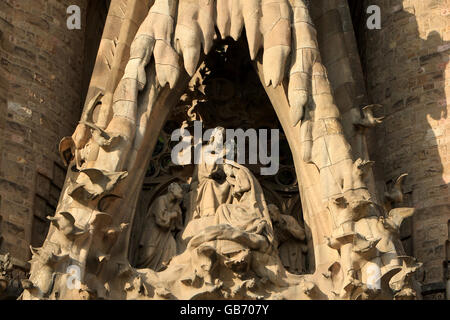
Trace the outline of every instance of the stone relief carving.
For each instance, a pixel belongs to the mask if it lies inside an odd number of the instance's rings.
[[[303,255],[307,253],[307,247],[305,243],[306,236],[305,231],[292,216],[281,214],[280,210],[275,204],[270,204],[268,207],[274,230],[275,238],[277,242],[280,258],[285,269],[289,272],[295,274],[300,274],[305,273],[306,269]]]
[[[26,273],[22,270],[24,267],[22,264],[19,268],[16,262],[9,253],[4,255],[0,255],[0,300],[10,300],[17,299],[21,294],[23,290],[22,281],[26,277]]]
[[[194,219],[215,215],[217,209],[220,204],[226,203],[231,201],[230,191],[230,183],[221,183],[220,180],[223,180],[223,169],[216,163],[215,158],[224,158],[226,150],[220,147],[224,140],[224,128],[217,128],[212,135],[208,144],[202,147],[202,155],[206,150],[217,151],[215,155],[209,153],[194,170],[191,185],[190,199],[189,203],[190,207],[186,220],[188,222]]]
[[[69,167],[66,181],[53,223],[43,247],[33,251],[31,274],[22,299],[180,299],[203,298],[338,299],[416,298],[411,275],[420,266],[401,253],[395,231],[403,216],[412,215],[413,209],[385,211],[369,190],[367,178],[371,163],[367,159],[355,157],[347,140],[317,41],[317,34],[309,9],[303,0],[258,0],[228,1],[157,0],[131,2],[124,12],[116,1],[111,4],[111,19],[106,27],[119,41],[113,67],[94,74],[88,102],[73,136],[63,140],[60,150]],[[245,26],[250,59],[278,117],[291,149],[301,196],[305,223],[311,231],[315,270],[310,274],[292,274],[285,269],[279,255],[274,229],[262,186],[249,168],[230,161],[224,164],[200,165],[195,168],[186,205],[185,226],[181,239],[186,248],[168,262],[166,257],[153,259],[159,251],[143,250],[143,269],[133,268],[129,261],[131,231],[139,196],[151,157],[161,131],[172,110],[178,103],[190,81],[195,81],[201,71],[199,67],[220,37],[239,40]],[[160,225],[156,221],[142,247],[161,241],[159,237],[169,237],[171,249],[167,253],[173,254],[174,237],[170,231],[161,232],[162,224],[176,229],[181,210],[167,211],[157,200],[154,213],[165,213]],[[76,288],[66,285],[72,276],[66,272],[70,266],[78,266],[80,286]],[[225,93],[219,94],[219,99],[230,101],[233,92],[225,84]],[[370,112],[366,108],[366,117],[359,122],[363,126],[372,125]],[[105,44],[100,49],[100,55],[112,48]],[[173,188],[162,202],[173,196]],[[139,30],[133,30],[129,25],[139,25]],[[379,275],[371,280],[372,270]],[[121,23],[114,19],[119,16],[123,15]],[[214,91],[203,94],[214,97]],[[128,58],[124,48],[130,47]]]
[[[174,233],[183,229],[183,220],[180,203],[184,196],[182,187],[174,183],[169,186],[167,195],[159,196],[151,206],[147,214],[145,223],[143,227],[143,233],[139,243],[139,255],[137,267],[142,268],[149,268],[158,272],[165,267],[172,257],[174,257],[178,251]]]
[[[383,122],[384,117],[374,117],[374,110],[378,109],[382,107],[381,105],[369,105],[361,108],[353,108],[351,111],[351,115],[352,125],[350,129],[353,131],[350,135],[354,140],[352,145],[355,149],[353,151],[356,157],[360,157],[366,160],[364,156],[367,152],[367,148],[365,138],[366,134],[368,130],[375,127]]]
[[[13,267],[13,266],[10,260],[10,255],[6,255],[4,256],[0,255],[0,301],[4,295],[6,295],[7,292],[11,285],[12,277],[11,279],[11,274]]]

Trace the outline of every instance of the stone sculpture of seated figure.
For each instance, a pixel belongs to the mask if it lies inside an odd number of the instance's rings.
[[[190,224],[195,224],[197,230],[189,240],[186,251],[191,253],[195,265],[201,263],[196,269],[195,273],[203,278],[206,283],[213,283],[212,276],[213,269],[225,267],[236,275],[244,276],[253,275],[276,282],[279,277],[278,273],[281,265],[274,249],[274,238],[268,209],[261,186],[257,180],[247,168],[232,161],[226,160],[223,169],[226,176],[226,182],[230,188],[231,200],[227,203],[223,203],[219,205],[214,215],[193,220],[187,226],[186,230],[190,230]],[[263,256],[267,259],[272,259],[271,263],[266,264],[256,262]],[[272,266],[272,270],[267,269],[268,265]]]
[[[197,165],[185,203],[186,213],[185,227],[180,238],[183,249],[181,254],[173,257],[165,270],[155,273],[146,270],[146,280],[156,287],[171,288],[176,285],[182,287],[183,297],[206,297],[209,293],[214,298],[213,292],[219,291],[218,296],[245,297],[244,292],[254,292],[256,284],[266,281],[279,285],[283,268],[275,247],[274,234],[269,212],[261,185],[249,169],[235,162],[221,158],[216,163],[201,163]],[[209,144],[214,145],[215,141],[220,141],[223,130],[217,127]]]

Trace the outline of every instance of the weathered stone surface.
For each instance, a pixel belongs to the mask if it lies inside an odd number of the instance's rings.
[[[74,134],[62,140],[60,151],[69,168],[62,194],[47,237],[42,247],[33,250],[32,270],[22,299],[83,298],[82,290],[68,286],[69,269],[78,267],[81,283],[92,297],[140,299],[241,298],[332,299],[416,298],[412,276],[421,265],[413,258],[406,257],[400,241],[400,228],[403,221],[414,213],[414,209],[393,207],[403,201],[402,174],[386,194],[386,204],[377,203],[371,178],[372,162],[368,161],[363,128],[373,127],[383,120],[373,115],[373,106],[368,106],[343,129],[340,113],[349,107],[335,101],[333,87],[340,87],[359,76],[351,46],[343,45],[352,38],[342,33],[332,43],[341,48],[339,60],[327,59],[323,65],[317,33],[309,9],[303,0],[284,1],[234,1],[231,9],[224,2],[174,1],[158,0],[154,2],[112,2],[110,13],[123,21],[107,21],[105,36],[117,28],[114,48],[104,42],[100,47],[98,68],[94,72],[86,106]],[[230,36],[239,41],[242,28],[246,25],[248,46],[242,41],[237,53],[248,48],[258,76],[277,115],[291,148],[303,206],[304,222],[311,231],[315,270],[310,274],[291,274],[284,268],[290,265],[279,257],[277,241],[283,242],[281,235],[275,236],[264,192],[258,180],[249,169],[230,160],[223,164],[224,153],[219,151],[217,141],[226,131],[218,126],[205,148],[214,148],[217,162],[197,164],[189,182],[189,200],[185,202],[181,186],[172,184],[167,195],[158,197],[150,207],[150,225],[142,232],[137,263],[142,269],[131,268],[128,258],[130,239],[128,224],[134,221],[139,194],[160,130],[185,89],[208,85],[205,72],[198,68],[209,54],[215,39],[214,26],[218,28],[223,39]],[[42,189],[39,195],[53,205],[53,172],[43,165],[40,174]],[[315,2],[314,7],[330,10],[321,19],[332,22],[335,32],[344,33],[338,8]],[[380,284],[374,287],[369,276],[372,267],[378,270]],[[173,204],[183,198],[185,230],[181,222],[181,207]],[[357,154],[353,154],[349,138],[358,137],[352,144],[360,143]],[[175,230],[181,230],[182,243],[175,242]],[[330,29],[322,28],[321,40],[329,37]],[[204,101],[216,98],[205,90]],[[48,127],[54,126],[50,118],[43,118]],[[218,16],[210,16],[214,5]],[[220,66],[212,63],[211,73]],[[107,61],[107,71],[101,67]],[[298,234],[298,240],[307,238]],[[200,54],[203,43],[204,55]]]
[[[84,30],[69,32],[66,26],[67,7],[72,4],[78,5],[85,11],[87,1],[20,1],[10,0],[0,3],[0,55],[1,59],[0,116],[0,164],[0,193],[4,201],[0,209],[0,213],[3,217],[3,233],[11,232],[12,237],[6,237],[1,249],[13,253],[14,258],[24,261],[30,259],[29,245],[32,241],[34,197],[39,195],[47,199],[50,186],[42,178],[53,179],[53,167],[61,162],[57,150],[57,143],[61,136],[69,134],[77,123],[80,114],[81,96]]]
[[[417,208],[412,227],[415,232],[413,239],[412,254],[424,262],[425,284],[444,283],[449,280],[444,273],[444,264],[448,259],[442,251],[442,247],[449,241],[449,235],[446,229],[450,214],[450,193],[448,188],[450,183],[449,130],[450,121],[448,116],[450,88],[449,83],[449,52],[448,41],[450,40],[448,3],[444,1],[435,1],[398,0],[394,1],[364,1],[365,5],[380,5],[383,17],[382,30],[363,30],[360,34],[360,41],[363,63],[367,78],[368,92],[372,102],[382,104],[385,108],[376,113],[386,117],[385,121],[372,132],[369,145],[372,159],[376,162],[375,166],[378,187],[380,192],[386,183],[405,171],[409,174],[405,181],[405,191],[411,194],[405,204]]]
[[[448,276],[444,261],[448,261],[449,173],[447,104],[448,20],[436,0],[372,1],[382,7],[383,30],[358,32],[363,72],[346,0],[329,1],[277,0],[196,1],[188,0],[112,0],[97,60],[88,57],[97,51],[95,30],[68,31],[65,25],[67,5],[80,4],[87,22],[96,20],[94,28],[101,28],[104,17],[97,20],[94,13],[103,9],[104,1],[32,1],[6,0],[0,6],[0,234],[4,239],[0,249],[25,262],[30,257],[29,244],[34,247],[30,279],[24,282],[24,299],[86,299],[261,298],[324,299],[421,298],[413,277],[422,264],[406,255],[413,255],[423,263],[426,298],[440,298]],[[158,150],[165,121],[174,117],[175,128],[180,127],[177,104],[186,104],[189,116],[182,126],[194,119],[233,114],[250,121],[259,118],[231,107],[242,102],[235,91],[254,90],[250,79],[239,78],[240,90],[232,89],[227,79],[235,68],[208,61],[223,42],[226,48],[221,54],[239,57],[249,53],[255,72],[277,116],[293,158],[293,164],[282,168],[288,177],[274,177],[278,185],[285,178],[296,197],[279,200],[280,192],[247,168],[233,163],[216,167],[213,175],[195,178],[190,168],[173,169],[165,148]],[[82,266],[81,289],[67,288],[68,268]],[[175,207],[161,202],[174,200],[168,183],[182,180],[183,198],[179,193]],[[368,276],[373,267],[380,269],[383,290],[373,289]],[[271,217],[266,204],[275,203],[293,216]],[[199,109],[213,103],[214,115],[197,115]],[[152,207],[152,224],[138,215]],[[142,187],[159,186],[145,197],[139,197]],[[61,158],[57,153],[57,141],[67,136],[60,146]],[[132,241],[142,246],[141,251],[133,249]],[[219,40],[229,35],[238,42]],[[80,106],[88,90],[84,111]],[[245,26],[247,39],[240,39]],[[69,165],[67,176],[62,162]],[[373,175],[371,158],[376,160]],[[185,225],[175,220],[185,217]],[[296,260],[286,258],[294,253]]]

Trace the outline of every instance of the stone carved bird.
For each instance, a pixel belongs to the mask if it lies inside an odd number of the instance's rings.
[[[81,151],[89,140],[92,134],[91,133],[90,127],[85,124],[92,123],[92,115],[96,106],[101,103],[101,99],[103,98],[103,94],[99,92],[88,102],[86,112],[83,113],[82,118],[74,133],[71,137],[64,137],[61,141],[59,146],[59,150],[62,160],[67,167],[74,158],[76,163],[76,164],[79,169],[81,166]]]
[[[359,158],[355,161],[355,165],[354,163],[356,169],[355,173],[361,176],[365,176],[373,166],[375,163],[374,161],[366,160],[364,160],[360,158]]]
[[[115,188],[117,184],[128,176],[128,172],[110,172],[93,168],[89,168],[80,170],[80,174],[77,179],[75,183],[69,188],[68,192],[71,197],[78,200],[82,199],[87,200],[91,200],[96,198],[107,194]]]
[[[394,233],[395,234],[399,234],[401,225],[406,218],[411,217],[414,213],[415,209],[413,208],[395,208],[390,211],[387,217],[380,217],[379,219],[380,221],[387,230]]]
[[[405,178],[409,175],[407,174],[403,174],[397,178],[393,186],[389,192],[385,192],[385,196],[387,200],[393,203],[399,203],[403,202],[404,196],[404,194],[402,188]]]
[[[68,212],[60,212],[62,213],[58,213],[55,217],[48,216],[47,219],[50,220],[53,225],[61,232],[67,237],[72,236],[78,236],[83,235],[87,233],[87,230],[82,229],[76,226],[75,221],[75,217],[74,219],[73,215]]]
[[[360,187],[364,185],[364,181],[368,175],[370,173],[372,168],[375,163],[374,161],[364,160],[360,158],[355,161],[353,168],[352,179],[353,177],[353,186],[355,189]]]
[[[381,105],[377,104],[374,104],[363,107],[362,110],[363,116],[358,119],[360,120],[356,121],[355,125],[366,128],[370,128],[374,127],[379,124],[383,121],[385,117],[375,117],[373,113],[374,109],[382,107]]]
[[[390,285],[393,290],[397,292],[396,298],[404,299],[416,297],[416,293],[411,287],[411,279],[414,273],[418,271],[423,265],[420,261],[419,263],[416,258],[407,256],[399,256],[402,260],[402,266],[401,271],[396,274],[391,280]]]

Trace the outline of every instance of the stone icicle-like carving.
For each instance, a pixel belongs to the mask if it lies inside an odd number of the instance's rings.
[[[397,212],[390,213],[383,223],[384,210],[374,202],[364,179],[370,162],[355,159],[345,135],[326,70],[322,63],[315,28],[304,0],[189,0],[113,1],[110,12],[122,11],[124,22],[108,21],[106,31],[121,30],[113,68],[94,75],[88,104],[73,136],[63,140],[60,149],[69,169],[55,218],[43,247],[33,251],[31,276],[25,287],[23,299],[81,299],[97,297],[106,299],[241,298],[330,299],[392,298],[395,290],[398,297],[414,297],[409,281],[417,266],[399,253],[397,239],[388,221],[397,222]],[[225,193],[230,197],[219,202],[212,213],[187,222],[185,232],[193,228],[197,233],[185,238],[186,250],[171,259],[164,271],[132,268],[127,258],[130,234],[126,225],[133,221],[139,191],[159,132],[171,109],[178,101],[192,76],[219,36],[239,39],[245,26],[250,57],[289,138],[295,160],[302,196],[306,196],[304,210],[312,231],[316,255],[316,272],[311,275],[292,275],[284,269],[274,245],[273,227],[262,189],[254,176],[243,166],[230,162],[218,169],[226,175],[226,188],[212,188],[210,194]],[[359,125],[370,126],[376,121],[367,107]],[[372,283],[368,276],[373,268],[379,272],[380,285]],[[78,271],[75,279],[79,286],[68,286],[74,275],[68,273],[74,266]],[[197,201],[208,201],[206,192],[197,193]],[[130,47],[128,60],[119,48]],[[205,222],[195,228],[196,219]],[[104,43],[100,50],[101,55],[106,51]]]

